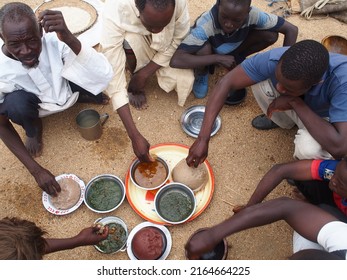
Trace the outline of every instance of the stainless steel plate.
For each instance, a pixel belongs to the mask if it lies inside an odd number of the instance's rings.
[[[181,125],[183,129],[188,135],[192,137],[197,138],[201,128],[205,111],[205,106],[201,105],[196,105],[189,108],[185,111],[183,113],[181,117]],[[218,115],[216,119],[212,128],[211,136],[213,136],[217,133],[221,126],[221,119],[219,115]]]

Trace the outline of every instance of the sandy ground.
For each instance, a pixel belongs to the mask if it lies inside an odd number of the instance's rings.
[[[273,164],[292,160],[294,129],[290,130],[277,129],[270,131],[258,131],[251,126],[251,120],[261,112],[256,103],[249,88],[246,101],[238,106],[232,107],[225,106],[221,112],[222,126],[219,132],[211,139],[208,160],[213,169],[215,180],[215,190],[211,202],[204,212],[195,219],[182,225],[169,226],[173,241],[173,246],[168,259],[180,260],[185,259],[183,246],[191,234],[199,228],[213,225],[229,217],[232,213],[232,205],[246,202],[260,179]],[[123,181],[134,156],[131,144],[116,112],[112,112],[111,105],[103,106],[78,104],[66,111],[43,119],[44,129],[44,154],[36,160],[54,174],[71,173],[76,174],[86,183],[96,175],[110,173],[119,176]],[[42,204],[42,192],[33,178],[20,162],[8,150],[1,141],[0,174],[1,187],[0,192],[0,218],[7,216],[15,216],[33,221],[46,230],[51,237],[68,237],[76,234],[83,228],[92,224],[97,218],[107,216],[91,212],[84,204],[74,212],[65,216],[56,216],[46,211]],[[131,110],[137,126],[152,145],[163,143],[178,143],[190,146],[195,139],[183,133],[179,122],[182,112],[191,105],[206,104],[207,98],[198,101],[191,94],[184,107],[178,107],[176,93],[167,94],[160,89],[155,79],[147,86],[148,109],[143,111]],[[292,238],[292,229],[283,222],[278,222],[271,225],[245,231],[228,237],[229,249],[228,259],[261,260],[285,259],[291,254]],[[346,25],[332,18],[308,21],[297,15],[291,15],[288,20],[299,27],[299,39],[313,39],[319,41],[327,35],[335,34],[347,37]],[[102,113],[110,113],[110,119],[104,126],[103,134],[100,140],[90,142],[81,138],[75,123],[75,118],[78,112],[86,108],[93,108]],[[45,259],[129,259],[126,251],[111,255],[103,255],[90,246],[46,255]],[[145,220],[138,216],[126,199],[121,207],[110,213],[123,219],[130,230]],[[215,0],[188,0],[192,21],[202,12],[214,4]],[[267,199],[282,196],[292,196],[292,188],[284,181]],[[255,0],[252,4],[271,13],[277,6],[270,7],[265,0]],[[39,5],[40,1],[31,0],[26,2],[34,8]],[[210,81],[211,88],[221,74],[219,71]],[[20,127],[16,127],[21,136],[25,137]],[[281,46],[282,38],[274,46]],[[1,5],[9,1],[0,0]]]

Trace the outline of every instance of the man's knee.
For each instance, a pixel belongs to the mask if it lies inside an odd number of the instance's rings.
[[[28,117],[33,118],[38,117],[39,111],[38,113],[39,105],[37,104],[41,103],[40,99],[34,94],[23,90],[18,90],[7,94],[2,105],[2,113],[11,119],[15,119],[18,117],[22,118],[23,117]]]
[[[331,159],[332,157],[327,151],[323,150],[321,146],[310,134],[306,129],[299,129],[295,137],[294,141],[295,147],[294,158],[299,159]]]

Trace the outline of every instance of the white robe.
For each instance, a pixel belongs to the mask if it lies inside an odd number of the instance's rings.
[[[77,55],[65,44],[58,39],[55,33],[49,33],[43,35],[42,42],[42,51],[39,58],[39,63],[37,67],[33,68],[25,68],[19,61],[9,58],[0,51],[0,103],[2,103],[6,94],[15,90],[24,90],[32,93],[38,96],[41,100],[39,113],[41,117],[65,110],[73,105],[77,100],[79,93],[71,91],[68,80],[78,85],[96,95],[106,89],[113,75],[112,67],[104,55],[98,52],[91,47],[82,45],[81,52]]]

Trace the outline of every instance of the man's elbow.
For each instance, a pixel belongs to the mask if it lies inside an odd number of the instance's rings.
[[[292,38],[296,40],[294,41],[296,41],[298,34],[299,29],[298,28],[296,25],[290,24],[289,23],[288,28],[286,34]]]

